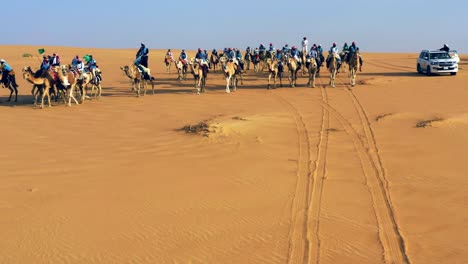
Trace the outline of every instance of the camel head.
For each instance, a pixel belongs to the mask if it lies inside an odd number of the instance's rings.
[[[28,72],[32,72],[32,70],[30,66],[27,66],[23,67],[22,71],[23,73]]]

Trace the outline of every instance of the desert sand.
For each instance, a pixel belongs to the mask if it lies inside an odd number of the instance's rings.
[[[346,73],[339,73],[336,88],[327,87],[328,75],[323,67],[315,89],[306,87],[306,77],[300,76],[297,88],[286,87],[266,91],[267,73],[247,72],[237,92],[225,94],[225,82],[220,73],[209,72],[206,94],[196,95],[192,78],[179,82],[173,66],[171,74],[166,73],[163,62],[164,50],[150,50],[149,65],[156,80],[156,94],[137,98],[119,67],[131,63],[137,50],[92,49],[57,47],[45,47],[46,53],[59,52],[63,62],[69,62],[75,54],[93,54],[103,72],[103,98],[70,107],[54,103],[51,108],[33,109],[30,84],[21,78],[21,68],[25,66],[39,67],[38,58],[22,58],[23,53],[37,54],[37,46],[1,46],[1,56],[16,70],[20,92],[19,103],[7,103],[8,89],[0,89],[0,120],[2,135],[0,158],[0,263],[352,263],[466,263],[468,256],[468,86],[467,63],[463,55],[458,76],[423,76],[415,73],[417,54],[364,54],[365,65],[357,77],[358,85],[351,89]],[[189,134],[178,130],[184,126],[204,122],[211,126],[205,134]]]

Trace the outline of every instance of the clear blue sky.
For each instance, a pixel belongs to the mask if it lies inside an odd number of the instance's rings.
[[[11,0],[2,7],[3,34],[0,40],[0,45],[40,45],[108,48],[138,48],[141,42],[154,49],[164,48],[207,49],[229,47],[243,48],[273,42],[276,47],[284,45],[299,45],[303,36],[307,36],[310,42],[320,43],[327,48],[335,40],[341,47],[344,42],[356,41],[362,51],[383,52],[418,52],[422,49],[437,49],[445,43],[462,53],[468,53],[468,0],[443,1],[425,0],[382,0],[326,1],[304,0],[288,1],[269,0],[238,0],[230,1],[216,0],[134,0],[82,0],[74,1],[42,0]]]

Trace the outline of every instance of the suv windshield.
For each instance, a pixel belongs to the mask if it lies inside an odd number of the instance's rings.
[[[437,53],[430,53],[429,58],[430,59],[449,59],[451,58],[449,54],[445,52],[441,52]]]

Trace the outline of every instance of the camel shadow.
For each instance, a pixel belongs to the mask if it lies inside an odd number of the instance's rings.
[[[0,97],[0,107],[24,107],[28,106],[29,107],[33,107],[33,96],[31,95],[18,95],[18,101],[16,102],[12,101],[14,100],[14,95],[10,102],[7,101],[9,96]]]

